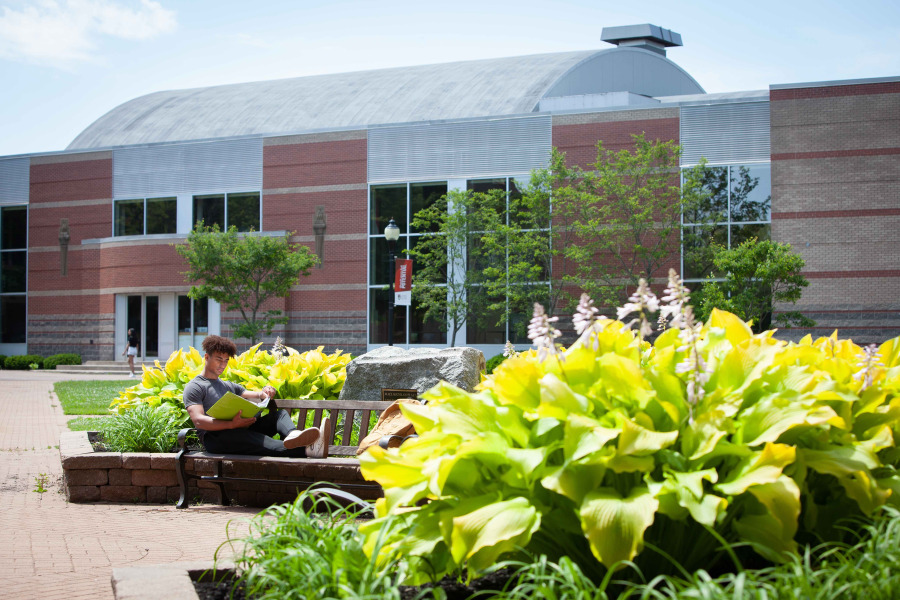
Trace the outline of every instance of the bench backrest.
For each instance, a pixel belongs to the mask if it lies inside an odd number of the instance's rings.
[[[307,421],[308,415],[312,413],[312,425],[317,427],[321,425],[324,410],[328,410],[332,423],[332,437],[329,441],[329,454],[355,456],[359,441],[369,434],[371,415],[375,415],[376,421],[380,413],[392,403],[387,401],[323,400],[285,399],[277,399],[277,405],[297,417],[298,425],[302,428]],[[355,445],[351,440],[354,422],[358,423],[358,432]]]

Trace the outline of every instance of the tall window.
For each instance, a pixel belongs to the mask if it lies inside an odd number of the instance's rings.
[[[161,234],[177,233],[177,199],[173,197],[167,198],[157,198],[116,200],[114,207],[114,236]]]
[[[752,165],[709,166],[703,185],[710,196],[701,206],[683,216],[684,223],[682,256],[683,262],[682,273],[685,281],[702,282],[710,275],[717,277],[712,260],[712,244],[732,248],[753,237],[762,240],[770,239],[771,221],[771,172],[769,164]]]
[[[510,318],[506,321],[500,321],[500,313],[484,314],[478,306],[470,306],[470,310],[466,323],[466,344],[504,344],[508,340],[516,344],[529,343],[527,336],[527,325],[531,317],[534,302],[541,301],[541,298],[532,298],[523,306],[509,306]],[[488,192],[492,190],[506,191],[507,224],[508,224],[510,203],[522,196],[515,178],[470,179],[467,183],[467,189],[476,192]],[[491,302],[510,302],[510,297],[505,298],[493,298]],[[468,268],[476,268],[480,265],[472,264],[470,259]],[[508,267],[505,272],[510,273]]]
[[[446,182],[376,185],[370,188],[369,245],[370,260],[369,279],[369,343],[384,344],[388,342],[387,316],[389,299],[389,285],[391,278],[387,243],[384,238],[384,229],[392,217],[400,229],[401,235],[397,243],[396,258],[405,257],[404,250],[415,246],[417,239],[423,232],[411,230],[410,223],[414,214],[421,209],[431,205],[449,191]],[[416,307],[396,306],[394,310],[394,344],[446,344],[446,332],[442,331],[438,323],[426,322]]]
[[[27,206],[10,206],[0,208],[0,343],[26,343],[26,301],[27,279]]]
[[[202,220],[207,227],[216,224],[223,230],[235,226],[241,232],[261,230],[260,192],[241,193],[216,194],[208,195],[197,195],[193,197],[193,224]]]
[[[178,344],[183,351],[191,347],[199,349],[202,341],[208,333],[209,320],[208,315],[208,308],[209,300],[205,298],[201,299],[192,299],[185,295],[178,295]]]

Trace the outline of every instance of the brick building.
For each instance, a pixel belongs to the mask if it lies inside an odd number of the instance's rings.
[[[119,358],[128,326],[138,329],[145,358],[165,357],[177,347],[196,346],[209,331],[227,333],[237,316],[225,312],[214,302],[189,300],[182,261],[174,249],[198,219],[276,235],[294,231],[294,240],[320,250],[322,265],[300,281],[286,300],[272,304],[291,318],[280,333],[292,347],[340,349],[357,354],[387,342],[386,245],[381,232],[391,216],[401,225],[400,249],[416,240],[408,225],[414,211],[453,188],[512,189],[535,168],[545,167],[552,146],[583,164],[593,159],[597,139],[609,148],[625,147],[636,133],[681,143],[685,168],[704,158],[730,183],[748,176],[754,183],[751,195],[771,209],[749,218],[738,210],[738,191],[733,184],[722,194],[729,212],[721,227],[722,241],[734,245],[750,234],[791,243],[806,261],[805,275],[811,281],[798,308],[819,322],[815,329],[781,332],[788,337],[829,334],[835,329],[859,342],[878,342],[900,334],[900,247],[889,232],[900,226],[900,78],[777,85],[758,91],[710,94],[665,55],[668,47],[680,45],[679,35],[651,25],[605,28],[606,49],[370,71],[156,93],[124,103],[88,126],[64,151],[0,157],[0,354],[78,352],[86,360]],[[405,307],[396,307],[395,344],[445,346],[446,335]],[[481,347],[489,357],[511,336],[506,328],[469,325],[456,343]]]

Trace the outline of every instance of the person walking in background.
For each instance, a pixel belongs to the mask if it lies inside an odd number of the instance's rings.
[[[135,334],[134,328],[128,328],[127,335],[126,347],[123,352],[123,356],[127,356],[128,363],[130,370],[130,376],[135,378],[135,369],[134,360],[138,353],[138,349],[139,343]]]

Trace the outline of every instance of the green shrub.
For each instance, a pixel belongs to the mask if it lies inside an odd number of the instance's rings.
[[[474,575],[521,549],[553,559],[568,555],[593,578],[626,561],[635,561],[645,573],[655,571],[654,557],[674,556],[688,571],[710,565],[724,542],[750,548],[771,564],[790,560],[807,539],[840,539],[839,518],[869,515],[890,500],[897,503],[900,480],[894,435],[900,435],[900,337],[865,349],[835,336],[791,343],[773,339],[771,331],[753,335],[749,325],[729,313],[714,310],[706,324],[695,322],[681,281],[672,273],[662,314],[673,325],[649,344],[647,313],[660,305],[645,287],[619,314],[640,313],[632,323],[597,318],[589,300],[584,297],[574,320],[581,336],[568,350],[554,345],[559,332],[537,306],[530,330],[538,348],[507,360],[471,394],[443,382],[425,394],[429,404],[402,407],[420,435],[397,449],[372,448],[360,458],[363,476],[384,486],[386,496],[376,502],[377,518],[360,527],[370,540],[383,536],[385,522],[400,519],[384,548],[421,559],[422,569],[410,578],[413,583],[465,569]],[[641,554],[645,544],[652,544],[656,553]],[[629,327],[640,320],[638,332]]]
[[[316,494],[314,489],[303,491],[293,503],[269,507],[250,521],[248,537],[239,541],[243,552],[233,560],[241,571],[247,597],[263,600],[280,600],[284,598],[340,598],[401,599],[396,586],[398,561],[393,560],[377,565],[366,556],[356,523],[363,514],[351,508],[344,508],[327,496]]]
[[[44,359],[43,364],[43,369],[55,369],[57,365],[82,365],[81,355],[74,353],[62,353],[49,356]]]
[[[485,370],[487,374],[492,374],[497,367],[506,360],[507,357],[503,354],[499,354],[487,360]]]
[[[166,405],[159,407],[152,407],[148,405],[140,405],[134,409],[107,419],[100,424],[100,431],[104,445],[111,451],[118,452],[172,452],[176,444],[178,431],[187,424],[183,411],[173,409]]]
[[[32,364],[37,364],[40,369],[44,359],[38,355],[14,355],[12,356],[8,356],[4,361],[4,368],[12,370],[26,370],[30,369]]]
[[[0,354],[0,369],[5,368],[5,361],[7,357],[8,356],[4,355]]]

